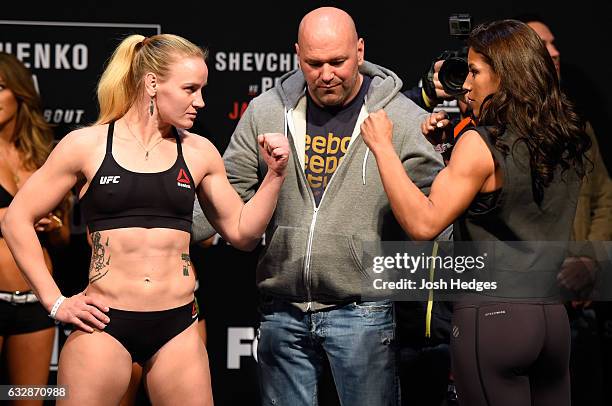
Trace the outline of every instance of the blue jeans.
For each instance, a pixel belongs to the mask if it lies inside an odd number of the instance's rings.
[[[304,313],[287,302],[274,300],[263,305],[257,353],[262,405],[303,406],[317,405],[317,382],[326,357],[329,362],[340,401],[343,406],[397,406],[399,402],[399,389],[397,367],[397,346],[395,342],[395,326],[392,302],[369,302],[353,303],[329,310]]]

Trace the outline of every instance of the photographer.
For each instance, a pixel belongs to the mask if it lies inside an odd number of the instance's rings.
[[[403,93],[422,108],[433,113],[427,121],[422,124],[422,132],[434,146],[437,151],[441,153],[446,164],[448,162],[452,148],[458,137],[466,130],[474,126],[469,108],[463,98],[465,92],[462,86],[468,72],[467,59],[467,49],[464,44],[461,48],[454,50],[445,50],[432,62],[430,68],[423,76],[419,85],[408,90]],[[472,20],[470,14],[452,14],[449,18],[449,29],[451,38],[465,41],[471,32]]]
[[[431,112],[440,103],[445,100],[452,100],[454,97],[446,93],[439,79],[439,71],[445,61],[437,58],[433,62],[430,69],[425,74],[421,81],[420,85],[412,88],[403,92],[404,94],[418,105],[424,109]],[[424,86],[428,82],[430,83],[427,91]]]
[[[450,375],[450,322],[452,314],[452,306],[451,302],[437,301],[434,296],[430,302],[398,302],[396,307],[398,331],[400,346],[400,375],[401,393],[411,395],[402,397],[402,403],[407,405],[438,406],[444,401],[449,405],[457,404],[453,381]],[[422,76],[421,84],[402,93],[428,112],[434,112],[421,126],[422,131],[447,163],[455,140],[461,133],[470,127],[471,119],[469,108],[463,100],[464,91],[462,86],[467,72],[467,50],[463,48],[455,51],[447,50],[441,53],[431,64],[430,69]],[[467,13],[449,16],[450,37],[465,39],[471,30],[471,18]],[[438,106],[445,101],[451,102],[448,111],[438,110]],[[457,108],[453,108],[453,101],[457,104]]]

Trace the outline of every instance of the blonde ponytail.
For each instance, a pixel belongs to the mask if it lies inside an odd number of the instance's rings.
[[[96,124],[105,124],[117,119],[124,115],[129,109],[133,103],[136,95],[135,91],[137,86],[132,80],[132,67],[134,56],[145,37],[141,35],[131,35],[123,40],[114,52],[99,82],[97,92],[100,109],[100,113]]]

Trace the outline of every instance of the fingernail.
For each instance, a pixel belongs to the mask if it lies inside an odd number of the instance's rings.
[[[441,122],[439,122],[435,125],[439,128],[441,128],[443,125],[443,123]]]

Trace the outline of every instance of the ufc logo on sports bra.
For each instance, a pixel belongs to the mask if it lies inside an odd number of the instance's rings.
[[[101,176],[100,180],[100,184],[105,185],[103,184],[108,184],[113,183],[118,184],[119,182],[120,176]]]

